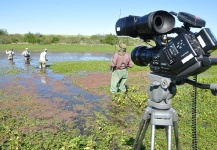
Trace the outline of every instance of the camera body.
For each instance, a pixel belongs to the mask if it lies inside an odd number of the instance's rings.
[[[116,31],[117,35],[135,37],[139,37],[145,41],[150,39],[155,41],[156,45],[152,47],[143,46],[139,46],[134,49],[131,54],[132,61],[139,66],[150,66],[151,71],[162,76],[173,77],[184,77],[202,73],[216,63],[216,60],[209,58],[211,53],[217,48],[217,40],[214,35],[209,28],[205,28],[201,29],[199,33],[193,33],[190,31],[190,27],[201,28],[205,26],[205,21],[200,18],[190,14],[182,12],[177,14],[173,12],[169,13],[165,11],[157,11],[141,17],[131,16],[119,19],[116,24]],[[165,44],[162,39],[163,35],[171,34],[176,32],[177,36],[173,38]],[[174,28],[175,22],[173,15],[177,16],[180,22],[183,22],[184,26],[178,28]]]

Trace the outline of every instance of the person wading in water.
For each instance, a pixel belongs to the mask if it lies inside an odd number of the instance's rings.
[[[119,49],[117,53],[115,53],[111,62],[110,65],[112,69],[112,73],[111,82],[110,91],[112,94],[116,94],[114,93],[119,92],[126,93],[127,89],[125,84],[128,78],[128,67],[132,67],[133,65],[133,63],[131,59],[129,54],[127,52],[126,54],[127,48],[128,47],[124,44],[120,44],[119,47]]]

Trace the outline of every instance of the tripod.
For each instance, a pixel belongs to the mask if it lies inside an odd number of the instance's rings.
[[[172,103],[170,99],[171,98],[176,94],[176,85],[172,82],[170,78],[168,78],[153,74],[149,74],[148,77],[151,81],[148,93],[149,95],[148,103],[148,107],[145,110],[142,119],[140,123],[139,129],[136,136],[133,146],[133,150],[139,150],[141,146],[142,142],[144,138],[149,125],[150,123],[152,128],[151,135],[151,150],[154,150],[155,144],[155,129],[159,127],[165,127],[167,139],[167,149],[170,150],[172,149],[172,125],[174,128],[174,133],[175,137],[176,149],[179,150],[180,148],[178,138],[178,128],[177,124],[178,118],[176,112],[171,106]]]

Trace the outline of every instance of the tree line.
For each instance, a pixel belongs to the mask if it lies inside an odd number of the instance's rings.
[[[114,45],[122,42],[128,45],[134,45],[141,44],[143,41],[141,39],[137,38],[123,37],[119,37],[115,35],[111,34],[102,35],[98,34],[89,36],[80,35],[44,35],[40,33],[31,33],[31,32],[24,34],[8,34],[7,30],[1,29],[0,30],[0,44],[4,44],[21,43],[41,44],[105,44]]]

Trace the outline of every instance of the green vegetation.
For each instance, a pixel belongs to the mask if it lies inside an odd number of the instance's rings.
[[[60,51],[69,52],[113,52],[118,49],[114,46],[120,43],[124,43],[127,44],[129,53],[136,46],[141,45],[145,45],[144,41],[138,38],[122,37],[118,37],[115,35],[110,34],[106,35],[94,35],[90,36],[76,35],[69,36],[59,35],[43,35],[39,33],[28,33],[23,35],[19,34],[8,34],[7,31],[3,30],[0,29],[0,51],[3,50],[8,50],[13,48],[15,50],[24,50],[27,46],[31,52],[36,52],[40,51],[46,48],[50,51],[55,52],[62,52]],[[149,43],[153,44],[153,41]]]
[[[6,75],[13,74],[17,74],[21,72],[22,70],[18,68],[1,68],[0,66],[0,75]]]
[[[49,67],[56,73],[65,74],[70,76],[78,74],[94,72],[109,72],[110,70],[110,69],[109,65],[110,61],[85,61],[81,62],[79,61],[75,61],[73,62],[57,62],[50,66]],[[129,69],[129,71],[142,71],[146,68],[146,70],[148,69],[147,67],[143,67],[135,66],[134,67]]]
[[[110,107],[102,111],[94,113],[94,118],[89,118],[84,121],[82,126],[77,126],[75,120],[61,121],[57,119],[45,118],[40,118],[31,116],[30,112],[34,110],[32,105],[26,105],[35,99],[35,95],[29,95],[23,96],[19,95],[8,95],[2,90],[0,90],[0,105],[3,106],[19,101],[20,104],[13,107],[13,109],[9,109],[6,107],[1,108],[0,115],[0,149],[23,149],[30,150],[43,149],[78,150],[82,149],[103,150],[119,149],[124,150],[128,150],[132,148],[133,141],[135,138],[144,109],[147,107],[147,87],[141,84],[142,85],[131,85],[129,90],[126,96],[119,94],[112,98],[112,101],[105,103],[110,103]],[[216,98],[207,90],[198,89],[197,106],[197,125],[198,149],[216,149],[217,136],[216,138],[217,121],[215,111],[217,109]],[[172,100],[174,109],[177,110],[178,116],[179,136],[181,149],[190,150],[191,149],[191,116],[192,86],[185,84],[177,87],[177,94]],[[89,62],[58,62],[50,66],[50,67],[54,72],[66,74],[70,76],[80,75],[81,72],[108,72],[108,61],[91,61]],[[217,82],[217,78],[215,74],[217,71],[217,67],[212,67],[212,68],[198,76],[198,82],[209,83]],[[156,149],[166,149],[166,137],[164,128],[156,131]],[[149,126],[149,128],[142,145],[143,149],[149,149],[151,130]],[[136,67],[129,72],[135,72],[143,70],[143,69],[148,71],[148,68]],[[139,78],[133,79],[148,85],[145,81]],[[43,103],[42,103],[37,106],[38,109],[42,109]],[[173,150],[175,145],[173,140]],[[81,120],[85,118],[80,118]]]
[[[122,96],[124,95],[119,94],[112,99],[115,104],[107,114],[108,118],[103,115],[99,113],[101,119],[98,118],[97,121],[100,125],[100,131],[93,126],[92,129],[95,132],[91,133],[95,135],[103,132],[102,136],[107,135],[106,132],[110,134],[110,142],[113,142],[119,139],[118,143],[113,144],[113,146],[109,145],[104,137],[104,141],[97,141],[98,145],[102,145],[105,147],[109,147],[108,149],[118,148],[123,149],[131,149],[132,143],[136,133],[139,125],[139,121],[142,116],[142,112],[147,105],[147,88],[141,85],[131,85],[128,93],[126,98]],[[209,90],[197,89],[197,129],[198,145],[198,149],[217,149],[216,145],[217,139],[214,134],[217,127],[217,123],[215,113],[217,106],[215,105],[216,97],[213,96]],[[172,99],[173,104],[173,108],[177,110],[178,115],[179,119],[178,123],[179,129],[179,137],[180,141],[181,149],[191,149],[191,119],[193,88],[191,85],[185,84],[186,85],[177,86],[177,92],[176,96]],[[217,67],[215,66],[198,76],[198,82],[207,83],[217,83],[217,78],[215,74],[217,71]],[[157,130],[156,135],[156,149],[166,149],[166,141],[165,130]],[[82,63],[74,62],[76,63],[71,62],[71,66],[72,67],[74,70],[73,74],[80,72],[84,69],[77,69],[72,66],[81,65],[85,70],[86,71],[93,71],[92,69],[87,69],[102,63],[106,66],[109,63],[105,62],[90,62],[96,64],[86,65],[89,63]],[[144,144],[149,147],[150,143],[150,128],[149,128],[146,139],[144,140]],[[139,71],[143,69],[148,71],[148,68],[136,67],[135,66],[134,70],[129,70],[134,72]],[[63,72],[54,67],[52,69],[59,72],[63,73],[65,69],[64,65],[61,62],[62,69]],[[99,67],[95,71],[106,71],[104,67]],[[138,78],[136,80],[140,80],[140,82],[145,82]],[[70,73],[66,70],[66,74]],[[173,142],[173,147],[175,144]]]
[[[90,36],[76,35],[71,36],[57,35],[43,35],[39,33],[35,33],[35,34],[30,32],[26,34],[23,35],[19,34],[8,34],[7,31],[1,30],[0,31],[0,44],[11,44],[18,43],[41,44],[49,45],[50,44],[88,44],[92,45],[103,44],[113,45],[123,42],[128,45],[134,45],[142,42],[142,40],[138,38],[133,39],[129,37],[118,37],[115,35],[110,34],[104,35],[94,35]]]
[[[57,62],[50,66],[50,67],[55,73],[59,73],[69,75],[69,76],[77,74],[93,72],[99,72],[97,71],[104,72],[108,72],[109,70],[109,62],[107,61],[85,61],[81,62],[77,61],[78,62]]]

